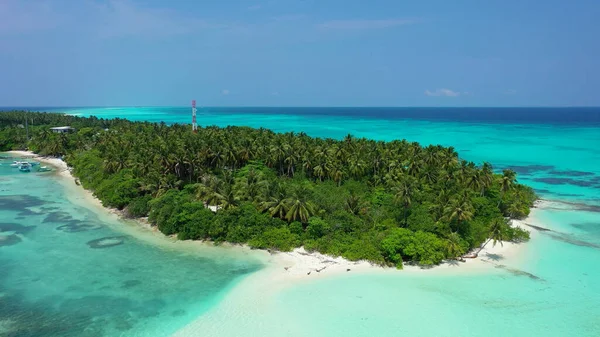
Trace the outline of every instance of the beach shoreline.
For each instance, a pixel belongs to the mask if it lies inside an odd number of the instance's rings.
[[[426,272],[430,273],[477,272],[493,270],[496,264],[493,260],[501,255],[503,259],[516,259],[520,257],[523,249],[526,244],[520,243],[505,242],[494,245],[490,243],[479,253],[477,258],[467,258],[462,261],[446,261],[439,265],[428,268],[405,264],[402,271],[392,267],[384,267],[365,261],[350,261],[343,258],[324,255],[317,252],[307,252],[303,247],[297,248],[290,252],[271,252],[253,249],[245,245],[224,244],[216,246],[210,242],[186,240],[177,240],[175,236],[166,236],[144,219],[130,219],[125,217],[123,212],[116,209],[105,207],[99,199],[94,196],[92,192],[77,183],[77,178],[71,174],[71,169],[67,163],[58,158],[41,156],[29,151],[7,151],[12,155],[24,158],[33,159],[56,168],[56,174],[63,185],[70,191],[69,198],[80,205],[94,208],[98,212],[103,213],[115,220],[134,224],[144,230],[152,232],[158,239],[167,240],[172,243],[177,242],[183,245],[194,245],[220,249],[225,248],[236,251],[245,255],[251,255],[265,264],[265,269],[270,271],[279,270],[282,281],[307,280],[353,272],[367,273],[371,272]],[[517,226],[530,231],[532,239],[536,235],[535,230],[531,230],[525,223],[537,223],[534,215],[536,208],[532,208],[532,214],[524,220],[513,220],[513,226]],[[537,201],[538,207],[549,201]]]
[[[71,201],[93,210],[122,224],[132,224],[131,228],[116,228],[142,239],[148,240],[148,233],[153,238],[152,243],[159,245],[166,243],[184,248],[188,247],[199,248],[203,254],[217,256],[226,252],[239,257],[245,256],[263,264],[263,268],[244,277],[222,300],[219,304],[203,315],[198,317],[175,333],[174,336],[188,336],[206,332],[218,325],[213,322],[222,320],[224,325],[230,317],[231,312],[251,312],[256,310],[256,305],[269,306],[284,289],[308,282],[349,276],[376,275],[397,275],[398,277],[414,275],[438,276],[501,273],[504,263],[513,266],[526,258],[525,249],[528,243],[516,243],[506,242],[494,245],[490,243],[480,252],[477,258],[467,259],[463,262],[453,261],[446,261],[440,265],[429,268],[407,265],[401,271],[391,267],[383,267],[364,261],[353,262],[340,257],[333,257],[314,252],[307,252],[301,247],[289,252],[271,252],[251,249],[247,246],[229,244],[217,246],[211,243],[199,241],[181,241],[172,236],[166,236],[148,223],[137,219],[125,219],[121,211],[104,207],[99,199],[76,182],[77,178],[72,175],[71,170],[65,162],[57,158],[43,157],[27,151],[9,151],[11,155],[35,160],[56,168],[56,175],[60,184],[65,188]],[[529,228],[527,224],[541,225],[536,218],[537,210],[547,202],[538,200],[529,217],[523,220],[513,220],[513,225],[529,230],[533,241],[539,234],[535,229]],[[498,261],[498,256],[502,261],[502,266]],[[218,330],[213,333],[218,336]]]

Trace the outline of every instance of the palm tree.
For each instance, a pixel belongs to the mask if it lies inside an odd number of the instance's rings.
[[[505,193],[512,189],[513,186],[516,181],[516,174],[513,170],[509,169],[505,169],[504,171],[503,169],[503,174],[501,180],[501,185],[500,192],[501,190],[501,195],[497,208],[498,206],[499,208]]]
[[[287,195],[284,187],[277,181],[273,181],[268,184],[264,190],[263,201],[259,204],[264,211],[268,211],[271,216],[278,217],[284,219],[287,213],[289,208],[287,202]]]
[[[464,253],[464,251],[461,245],[461,239],[459,234],[455,232],[452,232],[448,237],[446,241],[447,241],[447,249],[448,257],[454,259],[460,256]]]
[[[245,178],[244,178],[240,187],[240,191],[242,195],[250,201],[255,201],[260,194],[264,186],[264,182],[260,173],[253,168],[251,168],[248,172]]]
[[[208,175],[201,178],[202,182],[199,184],[196,196],[199,200],[203,200],[207,205],[216,205],[220,200],[219,196],[219,192],[221,184],[221,182],[216,176]]]
[[[404,210],[404,223],[407,224],[407,211],[410,206],[412,202],[413,192],[415,186],[412,180],[408,178],[405,178],[392,188],[396,202],[402,205]]]
[[[220,201],[218,201],[220,208],[225,210],[239,206],[240,199],[235,192],[233,185],[229,184],[223,184],[219,189],[218,193],[215,194],[215,197]]]
[[[461,197],[451,200],[450,204],[446,208],[444,212],[449,222],[453,222],[454,220],[459,224],[461,224],[472,219],[474,209],[468,198]]]
[[[353,192],[351,192],[349,196],[346,198],[345,205],[345,209],[349,212],[354,215],[358,215],[363,207],[363,203],[360,197]]]
[[[482,167],[480,177],[481,175],[481,195],[482,197],[485,193],[486,188],[487,189],[492,185],[493,181],[493,168],[491,164],[487,162],[484,162]]]
[[[288,211],[286,215],[286,219],[290,222],[295,221],[299,221],[303,223],[307,223],[310,216],[314,215],[316,211],[316,207],[313,202],[309,200],[309,191],[305,186],[300,186],[293,191],[292,196],[285,200],[288,206]]]
[[[505,239],[504,234],[504,228],[508,225],[505,219],[501,218],[494,218],[490,224],[489,229],[489,237],[487,241],[481,246],[477,253],[478,255],[484,247],[491,241],[493,241],[493,245],[494,247],[498,241],[501,245],[503,245],[502,241]]]

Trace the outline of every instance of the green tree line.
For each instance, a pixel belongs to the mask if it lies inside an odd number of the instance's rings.
[[[14,112],[0,113],[0,150],[28,149],[43,155],[64,156],[83,186],[93,191],[105,206],[121,209],[132,217],[146,217],[166,235],[176,234],[181,239],[195,239],[248,244],[252,247],[287,251],[300,246],[323,253],[399,267],[405,262],[429,266],[457,257],[488,242],[528,240],[529,232],[511,226],[509,219],[527,217],[536,197],[532,189],[517,182],[515,172],[508,170],[496,174],[490,163],[480,165],[460,159],[454,147],[424,146],[404,140],[385,142],[347,136],[342,140],[310,137],[304,133],[277,133],[263,128],[207,126],[193,134],[189,125],[141,122],[113,119],[85,118],[58,114]],[[68,134],[54,134],[49,127],[70,125],[78,131]],[[30,140],[22,128],[28,117]],[[214,213],[207,206],[219,209]]]

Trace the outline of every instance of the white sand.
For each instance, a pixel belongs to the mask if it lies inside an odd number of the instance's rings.
[[[383,268],[365,261],[352,262],[340,257],[331,257],[315,252],[309,253],[302,248],[298,248],[290,252],[281,252],[270,254],[264,251],[252,250],[245,246],[224,245],[224,247],[215,247],[236,251],[245,255],[253,255],[267,265],[270,272],[276,271],[271,279],[275,282],[285,282],[301,280],[308,280],[351,272],[400,272],[393,268]],[[478,258],[472,259],[468,258],[463,262],[450,261],[435,267],[426,269],[415,266],[405,265],[402,272],[426,272],[430,273],[443,271],[447,272],[460,271],[482,271],[489,270],[497,264],[493,261],[499,257],[504,260],[517,258],[525,245],[508,242],[499,243],[494,246],[491,242],[480,253]],[[9,151],[16,156],[36,160],[56,168],[58,176],[69,190],[75,192],[69,195],[70,200],[85,206],[90,206],[109,215],[114,219],[123,215],[120,211],[103,207],[101,202],[91,192],[74,183],[77,179],[71,174],[71,170],[63,160],[56,158],[39,156],[29,151]],[[536,222],[533,208],[531,216],[522,221],[514,220],[512,224],[531,231],[532,239],[536,231],[523,224]],[[137,221],[126,221],[130,224],[134,223],[155,233],[157,237],[167,238],[143,219],[137,219]],[[213,246],[202,242],[179,242],[183,245],[194,245]],[[538,205],[550,206],[554,205],[549,201],[537,201]],[[174,237],[168,237],[170,242],[174,241]]]
[[[526,245],[507,242],[499,243],[494,246],[491,242],[480,252],[478,258],[471,259],[467,258],[465,262],[449,261],[435,267],[426,269],[415,266],[405,266],[402,271],[392,268],[384,268],[365,261],[353,262],[339,257],[335,258],[314,252],[309,254],[302,247],[289,252],[279,252],[271,254],[265,251],[251,249],[246,246],[238,246],[226,245],[218,247],[200,241],[178,241],[171,237],[166,237],[142,219],[142,221],[124,221],[129,224],[136,224],[136,228],[119,228],[143,239],[148,239],[144,233],[140,233],[139,228],[153,232],[155,244],[162,245],[165,239],[182,247],[201,246],[208,255],[223,255],[223,253],[240,254],[262,261],[266,267],[260,271],[247,277],[234,289],[226,297],[217,307],[180,331],[175,335],[184,336],[201,334],[207,336],[211,334],[209,330],[219,326],[214,320],[230,320],[232,314],[257,311],[257,301],[266,303],[281,289],[298,283],[321,279],[325,277],[340,277],[344,274],[367,273],[428,273],[432,275],[446,275],[450,274],[494,271],[499,264],[497,260],[501,259],[503,264],[517,261],[523,257],[522,251]],[[27,151],[10,151],[14,155],[34,159],[57,168],[57,174],[68,189],[74,192],[69,196],[70,200],[87,207],[91,206],[115,219],[123,215],[118,211],[103,207],[100,201],[90,192],[75,184],[76,179],[72,175],[70,169],[64,161],[56,158],[41,157]],[[528,223],[544,227],[536,221],[535,207],[528,218],[522,221],[514,220],[512,224],[530,231],[532,241],[538,235],[536,231],[523,224]],[[547,201],[537,201],[538,207],[552,204]],[[249,292],[258,296],[248,296]],[[218,336],[218,330],[213,331]]]

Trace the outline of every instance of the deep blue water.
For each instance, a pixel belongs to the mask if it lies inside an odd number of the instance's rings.
[[[402,107],[271,107],[201,107],[198,109],[200,114],[207,112],[216,114],[281,115],[322,116],[342,116],[354,118],[393,119],[405,119],[478,123],[510,123],[568,125],[600,125],[600,107],[540,107],[492,108],[488,107],[474,108]],[[0,107],[0,111],[19,109],[33,111],[64,112],[99,110],[120,109],[116,107]],[[190,115],[190,107],[154,107],[145,109],[158,110],[172,118],[166,118],[165,122],[176,116]],[[138,107],[122,107],[128,109]]]

